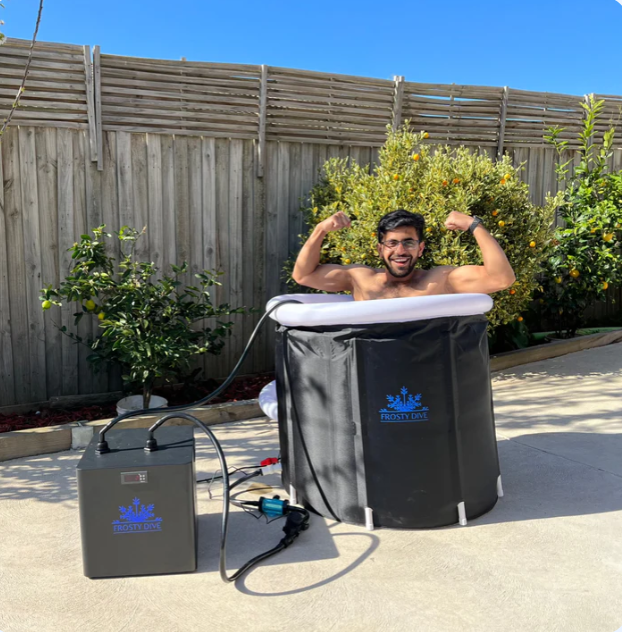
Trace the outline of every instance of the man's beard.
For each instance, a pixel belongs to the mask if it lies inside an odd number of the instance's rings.
[[[392,276],[398,278],[402,278],[408,276],[412,272],[415,267],[418,258],[411,256],[413,255],[408,255],[410,258],[410,262],[403,266],[399,266],[393,261],[391,261],[389,257],[383,257],[382,260],[386,268]]]

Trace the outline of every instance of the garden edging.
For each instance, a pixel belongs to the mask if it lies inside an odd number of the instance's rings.
[[[571,353],[616,343],[622,341],[622,329],[616,331],[606,332],[577,337],[567,340],[555,340],[545,344],[499,354],[490,358],[490,367],[493,372],[502,370],[525,364],[553,358]]]
[[[0,433],[0,462],[19,458],[69,450],[72,446],[76,429],[83,427],[92,427],[95,433],[110,421],[109,418],[95,421],[71,423],[61,425]],[[265,416],[259,407],[258,400],[248,400],[188,409],[186,412],[195,416],[207,425],[211,425],[234,421],[238,421]],[[159,417],[152,415],[147,415],[128,419],[122,422],[123,428],[146,428],[153,424]],[[169,425],[192,425],[192,422],[182,419],[170,419]]]

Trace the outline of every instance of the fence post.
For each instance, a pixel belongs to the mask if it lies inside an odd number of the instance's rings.
[[[93,72],[90,46],[84,44],[83,48],[85,73],[87,112],[89,132],[90,156],[90,161],[97,161],[98,157],[98,148],[96,134],[94,98]]]
[[[404,87],[404,77],[395,75],[394,78],[395,87],[394,92],[394,99],[392,117],[393,118],[392,125],[393,132],[397,130],[401,124],[403,95]]]
[[[100,53],[100,47],[96,44],[93,51],[93,77],[94,89],[95,111],[95,119],[97,150],[97,167],[98,171],[103,171],[103,155],[102,132],[102,116],[101,93],[101,76]]]
[[[501,160],[503,156],[505,131],[507,114],[507,109],[509,97],[509,89],[506,85],[503,90],[502,105],[501,105],[499,133],[497,155],[497,161]]]
[[[256,174],[258,178],[263,178],[264,168],[265,147],[266,125],[267,93],[268,69],[267,65],[261,65],[261,72],[259,111],[258,145],[257,150],[257,172]]]

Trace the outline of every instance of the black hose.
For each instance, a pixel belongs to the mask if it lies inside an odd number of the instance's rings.
[[[226,544],[228,528],[230,497],[230,490],[243,481],[261,474],[261,470],[250,474],[230,485],[226,458],[219,442],[208,426],[192,415],[182,412],[177,412],[166,416],[158,421],[159,425],[173,418],[185,419],[192,422],[205,432],[215,448],[223,474],[223,503],[221,528],[219,564],[219,573],[222,580],[227,583],[234,582],[251,568],[262,561],[286,548],[304,530],[308,528],[309,514],[307,510],[295,507],[288,507],[289,512],[284,530],[286,534],[276,547],[251,559],[230,577],[226,573]],[[155,427],[155,423],[150,429],[150,433]]]
[[[276,309],[282,305],[289,303],[301,303],[301,301],[294,299],[287,299],[276,304],[266,311],[254,329],[240,358],[235,366],[225,381],[216,390],[194,403],[163,408],[142,409],[122,414],[111,420],[99,433],[99,439],[96,450],[96,454],[103,454],[109,452],[109,448],[105,436],[110,429],[119,422],[125,419],[146,414],[152,415],[156,413],[168,413],[185,410],[204,405],[210,400],[216,397],[227,388],[236,376],[250,349],[256,337],[259,330],[269,315]]]

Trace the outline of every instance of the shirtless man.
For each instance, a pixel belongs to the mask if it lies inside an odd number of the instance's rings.
[[[510,287],[515,282],[515,275],[505,254],[496,240],[484,227],[479,218],[452,211],[444,224],[448,230],[471,231],[481,250],[484,266],[469,265],[459,267],[441,266],[427,270],[417,269],[416,264],[425,247],[424,238],[425,221],[422,215],[398,209],[381,218],[377,229],[379,255],[386,268],[377,269],[362,265],[319,264],[322,241],[329,232],[347,228],[351,223],[346,214],[340,211],[318,224],[300,251],[293,272],[293,279],[301,285],[329,292],[351,291],[355,300],[365,300],[456,293],[483,293],[490,294]]]

